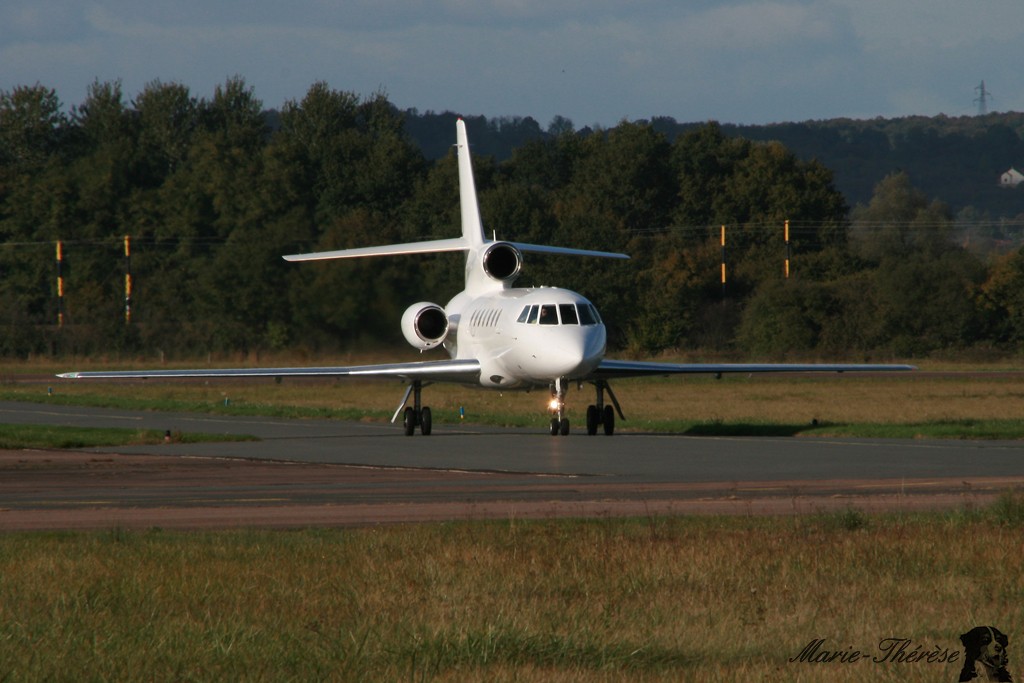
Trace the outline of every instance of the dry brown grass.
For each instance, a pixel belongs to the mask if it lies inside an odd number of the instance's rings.
[[[903,423],[958,419],[1019,419],[1024,413],[1024,376],[915,376],[911,374],[895,374],[887,377],[859,377],[855,375],[825,376],[732,376],[718,381],[704,378],[648,381],[635,380],[615,386],[621,401],[637,408],[637,412],[667,418],[674,414],[688,419],[738,421],[750,419],[786,423],[802,423],[816,418],[820,421],[843,422]]]
[[[883,638],[912,638],[913,646],[959,653],[959,634],[978,624],[992,624],[1009,634],[1013,649],[1024,629],[1021,575],[1024,567],[1020,527],[979,513],[871,518],[852,511],[827,515],[770,519],[714,518],[468,523],[355,530],[278,533],[8,535],[0,541],[0,676],[17,680],[87,679],[525,681],[919,681],[956,680],[960,663],[790,663],[813,638],[825,638],[825,649],[857,649],[874,658]]]

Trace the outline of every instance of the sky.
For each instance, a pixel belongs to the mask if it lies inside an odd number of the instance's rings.
[[[302,98],[315,81],[367,98],[381,92],[398,108],[488,116],[531,116],[544,127],[558,114],[580,127],[665,116],[684,122],[715,120],[723,123],[752,124],[823,119],[975,114],[979,87],[984,79],[990,111],[1024,111],[1024,0],[173,0],[4,0],[0,7],[0,92],[35,83],[55,90],[66,108],[82,103],[92,82],[120,82],[129,101],[153,81],[184,84],[195,97],[208,98],[231,77],[240,76],[268,110]]]

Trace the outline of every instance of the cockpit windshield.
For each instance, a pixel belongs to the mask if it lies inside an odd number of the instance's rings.
[[[528,305],[523,308],[517,319],[517,323],[548,325],[592,325],[601,324],[601,319],[595,307],[588,303],[564,303],[560,304]]]

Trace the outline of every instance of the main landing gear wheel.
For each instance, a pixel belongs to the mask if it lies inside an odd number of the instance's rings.
[[[405,406],[403,416],[403,423],[405,436],[413,436],[418,425],[423,436],[430,436],[432,429],[432,415],[429,407],[421,407],[421,399],[422,383],[417,380],[410,385],[399,408],[401,411],[403,406],[408,400],[410,393],[414,395],[413,406]],[[396,411],[392,421],[398,416]]]
[[[592,436],[597,434],[599,426],[603,426],[605,435],[610,436],[614,434],[614,428],[615,416],[614,411],[611,405],[605,405],[602,410],[595,405],[589,405],[587,412],[587,433]]]
[[[610,436],[614,435],[614,430],[615,416],[614,411],[611,405],[605,405],[603,412],[603,423],[605,435]]]
[[[411,407],[406,407],[404,412],[403,421],[404,432],[406,436],[413,436],[418,425],[423,436],[430,436],[432,429],[432,415],[429,407],[423,407],[420,412],[419,418],[417,419],[415,410]]]
[[[589,405],[587,411],[587,435],[596,435],[599,426],[603,426],[605,436],[610,436],[614,435],[615,421],[615,410],[611,404],[604,404],[604,393],[606,389],[617,409],[618,405],[609,385],[605,380],[594,381],[596,389],[596,405]]]
[[[406,407],[404,411],[403,422],[405,436],[411,436],[414,434],[416,425],[415,413],[412,407]]]

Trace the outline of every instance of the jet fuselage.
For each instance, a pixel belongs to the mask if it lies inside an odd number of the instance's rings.
[[[584,297],[567,289],[541,287],[537,288],[510,288],[474,297],[462,292],[450,301],[446,308],[450,329],[444,346],[453,359],[477,359],[480,363],[480,384],[486,387],[515,389],[549,385],[554,378],[579,379],[586,377],[599,365],[605,354],[607,334],[596,308]]]

